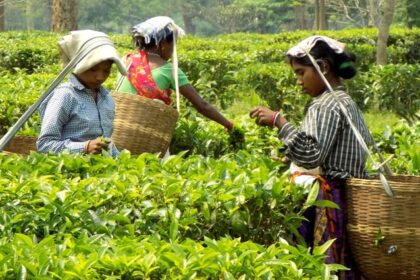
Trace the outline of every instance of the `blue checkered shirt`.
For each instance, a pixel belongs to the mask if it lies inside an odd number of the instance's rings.
[[[68,82],[59,85],[49,97],[43,101],[39,108],[42,121],[40,134],[37,143],[37,149],[41,152],[51,152],[58,153],[67,150],[73,153],[82,153],[85,145],[88,140],[93,140],[100,136],[111,137],[115,112],[115,105],[112,97],[107,90],[101,87],[97,96],[97,102],[95,102],[88,89],[76,79],[75,75],[71,75]],[[112,156],[119,154],[114,144],[110,144]]]

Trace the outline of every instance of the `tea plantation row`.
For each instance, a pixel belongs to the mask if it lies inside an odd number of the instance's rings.
[[[180,66],[202,95],[210,101],[218,103],[222,108],[226,108],[236,99],[245,99],[256,93],[275,109],[282,109],[286,112],[293,112],[302,107],[304,102],[298,94],[299,90],[296,86],[294,75],[285,61],[285,52],[298,41],[312,34],[309,30],[291,33],[282,33],[274,35],[246,34],[234,34],[208,38],[187,37],[180,40],[179,53]],[[355,99],[363,109],[375,108],[390,110],[411,121],[416,119],[415,114],[420,106],[420,94],[418,90],[420,86],[420,29],[392,29],[389,40],[388,53],[390,65],[376,67],[375,62],[377,31],[373,29],[356,29],[339,31],[327,31],[319,33],[341,40],[347,44],[347,48],[358,56],[357,65],[360,74],[347,84]],[[43,32],[7,32],[0,35],[0,70],[15,72],[21,69],[30,74],[36,73],[28,79],[34,81],[41,79],[40,83],[46,83],[45,75],[52,74],[51,79],[60,72],[60,67],[57,43],[61,35]],[[132,51],[132,43],[129,35],[112,35],[120,54],[125,54]],[[116,86],[115,72],[105,85],[111,89]],[[4,93],[8,94],[14,91],[13,87],[8,87]],[[42,91],[46,87],[38,87],[37,91]],[[22,87],[21,91],[32,91]]]
[[[124,152],[117,160],[106,156],[84,156],[63,154],[54,157],[35,153],[25,158],[14,155],[0,155],[0,275],[2,279],[28,278],[45,279],[175,279],[278,279],[282,277],[297,279],[321,279],[321,275],[328,277],[330,270],[336,270],[337,266],[323,264],[323,254],[329,245],[318,248],[311,255],[306,247],[289,245],[301,219],[302,205],[309,206],[315,197],[312,193],[305,204],[302,189],[288,183],[282,172],[285,168],[282,164],[263,156],[240,152],[235,155],[228,154],[218,160],[197,156],[185,158],[180,154],[161,161],[157,156],[145,154],[139,157],[132,157]]]

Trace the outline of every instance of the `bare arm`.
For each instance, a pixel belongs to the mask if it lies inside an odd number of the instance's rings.
[[[220,124],[225,127],[229,130],[232,128],[232,123],[221,114],[216,108],[206,101],[200,96],[192,85],[188,84],[179,88],[182,95],[188,99],[197,110],[200,113],[206,117]]]

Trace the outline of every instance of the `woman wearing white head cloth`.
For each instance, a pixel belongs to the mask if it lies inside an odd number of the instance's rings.
[[[224,126],[228,131],[233,128],[233,124],[228,120],[213,106],[201,98],[195,89],[189,82],[183,71],[177,67],[176,42],[177,37],[184,35],[184,32],[170,17],[158,16],[136,25],[132,29],[132,38],[138,50],[134,53],[130,54],[126,56],[127,73],[127,77],[122,80],[117,87],[118,91],[127,93],[136,94],[149,98],[160,100],[169,105],[172,102],[171,95],[172,90],[176,90],[177,106],[179,110],[179,102],[178,87],[180,93],[189,100],[196,109],[202,114],[212,120]],[[172,57],[174,66],[167,62]],[[177,76],[172,74],[178,72]]]
[[[339,279],[360,279],[360,274],[351,257],[346,237],[345,201],[344,197],[345,179],[351,177],[366,178],[365,165],[367,154],[358,140],[350,125],[348,119],[341,108],[346,107],[347,114],[365,142],[370,143],[371,139],[361,111],[345,90],[341,80],[351,78],[357,73],[352,63],[356,60],[354,55],[344,50],[344,44],[327,37],[319,36],[313,36],[304,40],[288,51],[287,55],[289,63],[296,75],[298,84],[302,86],[304,92],[313,97],[307,109],[302,125],[298,129],[289,123],[280,113],[261,107],[254,108],[250,113],[251,118],[256,118],[257,124],[273,126],[279,129],[278,137],[283,141],[286,156],[291,160],[295,170],[294,178],[311,169],[311,176],[320,181],[322,187],[317,198],[330,200],[339,205],[340,209],[326,208],[311,208],[304,214],[308,220],[303,223],[299,230],[307,245],[312,247],[323,243],[330,239],[336,238],[328,253],[327,262],[343,264],[352,270],[340,272]]]
[[[42,121],[40,135],[37,141],[37,151],[58,153],[65,150],[75,153],[98,154],[104,149],[109,149],[113,156],[118,155],[118,149],[106,139],[111,137],[114,117],[114,102],[112,97],[102,85],[108,77],[113,63],[117,65],[119,71],[125,75],[125,68],[108,36],[104,33],[90,30],[71,31],[71,34],[63,37],[58,43],[62,60],[65,65],[80,53],[89,49],[93,42],[103,42],[93,49],[75,66],[74,70],[67,83],[60,84],[50,96],[40,105],[40,112]]]

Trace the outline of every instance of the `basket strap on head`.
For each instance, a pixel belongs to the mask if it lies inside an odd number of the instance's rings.
[[[173,65],[172,72],[175,84],[176,102],[176,107],[179,114],[180,112],[180,96],[179,87],[178,70],[178,66],[177,45],[176,43],[178,35],[177,29],[173,31],[174,36],[173,43],[173,53],[172,57],[173,61]]]

